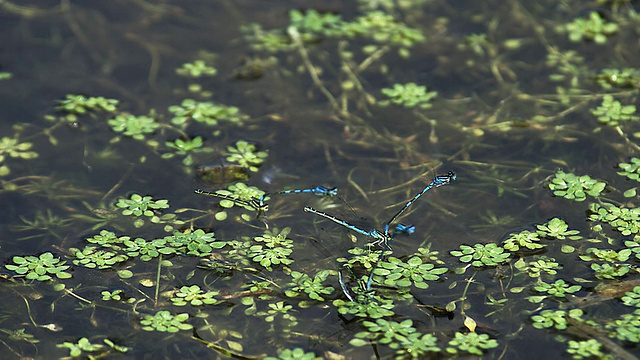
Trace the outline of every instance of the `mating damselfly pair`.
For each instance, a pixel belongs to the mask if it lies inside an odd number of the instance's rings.
[[[373,244],[382,246],[381,253],[371,271],[366,284],[367,292],[371,287],[371,283],[373,278],[374,272],[383,256],[386,250],[391,250],[390,243],[397,234],[404,233],[410,234],[415,231],[415,227],[411,225],[398,224],[391,233],[389,230],[390,226],[394,222],[414,203],[430,189],[446,185],[456,180],[456,174],[450,170],[447,175],[441,175],[435,176],[429,184],[420,192],[411,199],[394,215],[384,224],[382,232],[375,228],[368,230],[360,228],[336,217],[310,207],[305,207],[303,211],[312,213],[326,218],[355,232],[369,237],[373,239]],[[342,282],[341,285],[344,291],[344,286]]]
[[[307,206],[303,211],[315,214],[330,220],[350,230],[373,239],[371,244],[378,245],[382,247],[381,253],[378,257],[368,277],[365,288],[367,291],[370,290],[374,272],[380,262],[386,251],[391,251],[390,243],[397,234],[411,234],[415,232],[415,226],[400,223],[395,226],[391,232],[389,230],[392,224],[413,204],[422,196],[431,189],[447,185],[456,179],[456,174],[450,170],[447,175],[438,175],[434,177],[430,183],[411,199],[395,214],[384,224],[381,231],[375,228],[368,230],[363,229],[348,222],[326,213]],[[309,193],[321,196],[337,196],[338,192],[337,188],[327,188],[323,186],[318,186],[313,188],[296,190],[286,190],[270,193],[264,193],[258,198],[254,198],[246,200],[222,193],[205,191],[200,189],[195,190],[196,193],[220,198],[257,211],[259,216],[268,210],[268,205],[265,201],[269,196],[278,194],[282,195],[293,194]],[[346,296],[353,301],[352,297],[349,293],[340,275],[340,284]]]

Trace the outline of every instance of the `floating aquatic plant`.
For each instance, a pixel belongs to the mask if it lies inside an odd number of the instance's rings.
[[[171,299],[172,303],[177,306],[184,306],[188,304],[193,306],[210,305],[214,305],[222,302],[214,297],[219,295],[219,291],[205,291],[201,289],[199,285],[192,285],[190,286],[185,286],[181,287],[178,291],[176,291]]]
[[[122,214],[126,216],[134,216],[141,217],[139,216],[153,217],[155,214],[153,210],[164,209],[169,207],[168,200],[155,200],[150,196],[143,196],[134,193],[127,199],[119,198],[116,206],[123,209]]]
[[[579,321],[583,321],[582,319],[583,311],[580,309],[572,309],[568,311],[562,310],[543,310],[538,314],[531,317],[532,322],[533,320],[533,327],[540,329],[550,328],[554,328],[557,330],[563,330],[567,328],[568,324],[567,318],[573,319]]]
[[[602,70],[596,77],[596,82],[604,89],[608,90],[614,88],[625,89],[640,88],[640,69],[634,68],[615,69],[607,68]]]
[[[163,220],[154,211],[169,208],[168,201],[163,199],[155,200],[150,196],[143,196],[135,193],[130,196],[130,199],[119,198],[115,206],[122,209],[122,215],[140,217],[149,217],[152,223],[159,223]],[[134,223],[135,227],[142,227],[144,224],[144,220],[140,219],[136,219]],[[174,215],[170,214],[173,219]]]
[[[190,330],[194,327],[186,322],[189,318],[188,313],[183,313],[174,315],[166,310],[162,310],[153,315],[145,315],[143,319],[140,322],[144,331],[154,331],[174,333],[183,330]]]
[[[137,140],[144,140],[145,135],[152,134],[161,126],[153,117],[147,116],[137,116],[130,114],[120,114],[109,120],[108,123],[114,131]]]
[[[417,256],[413,256],[405,262],[395,257],[390,257],[380,263],[378,268],[373,273],[384,278],[383,284],[388,286],[409,287],[412,285],[420,289],[427,289],[429,286],[428,281],[435,281],[439,279],[441,275],[447,272],[448,268],[436,268],[434,264],[428,263],[423,263],[422,259]]]
[[[573,22],[566,24],[564,29],[569,35],[569,39],[574,42],[579,42],[583,40],[591,40],[598,44],[604,44],[607,40],[608,37],[618,32],[618,24],[605,21],[598,12],[594,11],[590,13],[588,18],[576,18]]]
[[[56,345],[56,347],[61,348],[65,348],[69,349],[70,355],[72,357],[78,357],[84,353],[96,352],[104,349],[106,345],[100,344],[93,344],[85,337],[80,339],[75,343],[69,342],[65,342],[61,344]]]
[[[544,274],[549,275],[556,275],[558,270],[563,268],[554,258],[552,258],[545,256],[535,256],[533,260],[527,262],[522,258],[515,262],[514,266],[519,270],[527,272],[530,277],[536,278],[540,277]]]
[[[329,295],[333,293],[335,289],[330,286],[326,286],[323,284],[331,273],[329,270],[323,270],[319,272],[312,278],[307,274],[296,271],[291,272],[292,281],[289,288],[285,291],[285,295],[291,297],[295,297],[305,293],[310,299],[318,301],[326,301],[321,295]]]
[[[217,69],[209,64],[203,60],[194,60],[193,62],[181,64],[183,65],[179,68],[175,70],[178,75],[190,78],[200,78],[206,76],[215,76],[217,73]]]
[[[338,312],[343,315],[348,314],[365,318],[376,319],[395,315],[392,310],[395,306],[393,300],[380,297],[371,293],[356,293],[354,297],[354,301],[347,301],[340,299],[333,300],[333,305],[337,308]]]
[[[640,308],[640,286],[635,286],[632,291],[625,292],[625,294],[621,299],[623,303],[627,306],[631,306],[633,307]]]
[[[89,245],[81,250],[76,248],[70,248],[69,250],[72,255],[77,258],[72,261],[76,265],[80,265],[89,268],[105,269],[110,268],[114,265],[128,260],[128,256],[111,251],[99,249],[95,246]]]
[[[612,336],[622,341],[627,341],[631,342],[636,343],[640,342],[640,314],[636,313],[622,315],[619,319],[616,319],[606,324],[606,328],[613,331]]]
[[[534,290],[545,293],[558,298],[563,298],[567,296],[567,294],[572,294],[577,292],[583,287],[579,285],[570,285],[562,279],[558,279],[553,283],[546,283],[541,281],[533,287]]]
[[[594,339],[590,339],[581,341],[569,340],[567,344],[568,344],[567,353],[571,354],[573,359],[591,359],[593,358],[602,359],[606,358],[604,353],[601,350],[603,346],[598,340]]]
[[[446,350],[448,353],[453,354],[466,353],[481,356],[485,351],[499,346],[497,340],[491,338],[486,334],[480,334],[473,332],[466,333],[456,332],[453,339],[449,341]]]
[[[487,244],[476,244],[472,246],[464,245],[460,245],[460,250],[456,250],[450,251],[451,255],[458,257],[460,262],[469,263],[475,267],[496,266],[508,261],[511,255],[503,248],[494,243],[489,243]]]
[[[571,173],[566,173],[560,170],[556,174],[554,178],[552,178],[548,186],[553,191],[554,195],[563,197],[567,199],[578,201],[582,201],[586,200],[586,194],[595,197],[599,196],[606,186],[606,183],[593,179],[587,175],[577,176]]]
[[[323,357],[316,357],[315,353],[311,352],[305,352],[304,349],[298,348],[293,349],[285,349],[280,352],[278,357],[264,357],[263,360],[321,360]]]
[[[287,236],[290,232],[292,228],[284,228],[279,234],[277,227],[272,230],[266,230],[262,236],[255,237],[254,240],[260,243],[252,246],[248,249],[248,256],[255,262],[259,263],[268,270],[272,270],[271,265],[289,265],[293,263],[293,260],[288,257],[293,251],[293,240],[287,238]]]
[[[208,233],[201,229],[197,229],[191,232],[174,232],[173,236],[168,236],[163,239],[167,241],[167,245],[176,249],[176,252],[182,254],[198,256],[208,256],[216,249],[222,249],[227,243],[223,241],[217,241],[213,232]]]
[[[33,144],[28,142],[20,142],[16,135],[14,138],[4,137],[0,140],[0,176],[6,176],[10,174],[10,168],[4,162],[9,158],[33,159],[38,157],[38,153],[29,150],[32,148]]]
[[[524,230],[518,233],[514,233],[510,234],[508,238],[504,241],[503,245],[504,249],[514,252],[524,248],[529,250],[542,249],[545,245],[539,243],[540,241],[538,233],[534,232],[531,232],[527,230]]]
[[[28,280],[46,281],[51,280],[53,275],[60,279],[67,279],[72,277],[71,273],[65,271],[71,267],[65,263],[67,262],[55,257],[51,252],[45,252],[38,256],[14,256],[12,259],[13,264],[6,264],[4,267],[20,276],[24,276]]]
[[[591,114],[596,115],[599,123],[611,126],[617,126],[622,122],[638,120],[640,117],[636,116],[636,105],[622,105],[620,101],[614,99],[613,96],[607,94],[603,96],[603,101],[599,107],[591,110]]]
[[[260,311],[255,314],[258,316],[264,317],[265,322],[272,323],[277,319],[281,319],[287,323],[287,328],[292,327],[297,325],[297,318],[290,313],[294,311],[292,305],[286,304],[282,301],[277,302],[268,304],[268,309],[264,311]]]
[[[589,220],[593,222],[599,222],[606,223],[610,225],[626,236],[633,234],[637,234],[640,230],[640,208],[635,208],[619,207],[611,203],[603,202],[602,204],[596,203],[590,204],[589,209]]]
[[[227,148],[229,153],[226,160],[232,163],[235,163],[248,169],[253,172],[257,172],[259,167],[263,164],[264,160],[269,154],[265,151],[257,151],[256,145],[255,145],[242,140],[235,143],[235,147],[231,146]]]
[[[406,84],[394,84],[392,88],[385,88],[381,90],[382,94],[386,96],[389,100],[382,100],[378,102],[378,105],[383,106],[387,106],[391,104],[405,107],[406,108],[413,108],[417,107],[421,109],[427,109],[432,107],[431,100],[437,96],[437,92],[433,91],[428,92],[426,86],[420,86],[414,83],[408,83]]]
[[[399,323],[378,318],[375,322],[371,321],[363,321],[362,324],[367,330],[355,334],[350,344],[357,347],[369,345],[373,342],[385,345],[392,349],[396,350],[396,353],[399,357],[405,355],[414,358],[427,355],[429,353],[437,352],[441,351],[437,344],[437,338],[431,334],[420,334],[413,326],[413,322],[410,318]]]
[[[227,122],[239,125],[243,125],[244,121],[248,119],[247,115],[241,113],[237,107],[224,105],[211,102],[202,102],[191,99],[184,99],[180,105],[169,106],[169,110],[174,116],[171,121],[174,125],[183,126],[187,125],[191,121],[204,124],[211,126],[215,126],[222,122]]]
[[[622,170],[617,173],[620,175],[625,176],[630,179],[640,182],[640,158],[632,157],[629,163],[622,162],[617,165]]]
[[[119,101],[116,99],[112,99],[101,97],[97,97],[69,94],[68,94],[64,100],[60,101],[58,106],[55,106],[57,110],[73,114],[82,115],[94,111],[102,111],[110,113],[116,112]]]
[[[199,136],[192,139],[182,140],[184,139],[177,139],[173,141],[165,142],[165,145],[170,149],[174,150],[174,152],[168,153],[163,154],[161,158],[168,159],[172,158],[176,156],[184,156],[182,163],[186,166],[191,166],[194,162],[193,155],[201,153],[208,153],[213,152],[213,149],[208,147],[204,147],[203,139]]]
[[[557,218],[553,218],[545,224],[535,226],[539,229],[536,231],[539,236],[555,239],[562,240],[567,239],[573,240],[577,240],[583,238],[579,234],[579,230],[569,230],[568,224],[564,220]]]

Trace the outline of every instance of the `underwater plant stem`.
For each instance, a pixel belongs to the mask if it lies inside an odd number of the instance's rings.
[[[162,263],[162,254],[160,254],[158,258],[158,264],[156,278],[156,283],[154,297],[154,308],[156,308],[158,303],[159,293],[160,282]]]
[[[311,77],[313,82],[318,89],[323,93],[330,103],[332,107],[338,114],[342,113],[341,109],[338,103],[335,98],[327,88],[325,87],[320,79],[316,70],[309,58],[308,53],[302,43],[298,30],[295,27],[291,26],[287,28],[287,32],[295,44],[302,58],[304,64]]]

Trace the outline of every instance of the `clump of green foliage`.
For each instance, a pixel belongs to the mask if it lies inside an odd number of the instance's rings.
[[[13,138],[5,137],[0,138],[0,176],[6,176],[10,174],[11,170],[5,162],[9,158],[33,159],[38,157],[38,153],[30,150],[32,148],[33,144],[29,142],[19,142],[17,136]]]
[[[620,101],[614,100],[613,96],[609,95],[604,95],[602,104],[598,108],[591,110],[592,114],[596,116],[601,124],[612,126],[618,126],[621,122],[634,121],[640,119],[640,117],[634,115],[636,111],[635,105],[622,105]]]
[[[484,266],[492,267],[509,261],[511,254],[505,251],[505,248],[501,247],[494,243],[490,243],[486,244],[476,244],[472,246],[464,245],[460,245],[460,250],[456,250],[450,251],[451,255],[458,257],[461,262],[470,264],[475,267],[486,267]]]
[[[198,136],[192,139],[177,139],[173,141],[169,141],[165,142],[165,146],[174,152],[162,154],[162,158],[169,159],[178,156],[184,156],[182,163],[186,166],[191,166],[194,162],[193,155],[201,153],[209,153],[213,151],[213,149],[204,146],[204,142],[202,137]]]
[[[177,306],[184,306],[188,304],[193,306],[210,305],[214,305],[222,302],[214,297],[219,295],[220,291],[204,291],[197,285],[192,285],[190,286],[184,286],[179,289],[174,295],[171,299],[172,303]]]
[[[569,33],[569,39],[574,42],[579,42],[585,40],[589,40],[593,41],[597,44],[604,44],[609,36],[611,36],[618,32],[618,24],[607,22],[603,19],[599,13],[594,11],[590,13],[588,18],[577,18],[572,22],[565,25],[565,31]]]
[[[449,341],[446,351],[451,354],[467,353],[474,355],[482,355],[485,351],[499,346],[497,340],[490,338],[488,334],[480,334],[473,332],[466,333],[456,332],[454,338]]]
[[[190,99],[184,99],[180,105],[173,105],[169,107],[169,110],[174,116],[171,121],[174,125],[184,127],[191,121],[204,124],[210,126],[215,126],[224,121],[238,125],[242,125],[248,119],[247,115],[241,113],[237,107],[223,105],[207,101],[203,102]]]
[[[183,63],[180,68],[176,69],[176,74],[186,77],[191,78],[198,78],[206,76],[215,76],[218,72],[216,68],[210,65],[204,60],[197,59],[192,62]]]
[[[130,114],[119,114],[107,121],[113,131],[114,131],[137,140],[144,140],[145,135],[152,134],[161,126],[156,120],[155,118],[148,116],[137,116]]]
[[[28,280],[47,281],[53,279],[52,275],[57,277],[59,279],[67,279],[72,277],[71,273],[65,271],[71,267],[65,263],[67,262],[55,257],[51,252],[45,252],[38,256],[14,256],[12,259],[12,264],[6,264],[5,268],[16,273],[18,276],[23,276]]]
[[[194,327],[186,322],[189,318],[188,313],[183,313],[174,315],[165,310],[161,310],[154,315],[145,315],[140,321],[143,330],[148,331],[154,331],[175,333],[181,330],[190,330]]]
[[[597,198],[605,188],[607,184],[594,179],[587,175],[578,176],[571,173],[566,173],[561,170],[556,173],[555,178],[552,178],[548,186],[553,192],[555,196],[560,196],[570,200],[581,201],[586,200],[586,194]]]
[[[237,164],[248,169],[253,172],[257,172],[259,167],[263,164],[264,160],[269,154],[265,151],[257,151],[256,145],[242,140],[235,143],[235,146],[230,146],[227,148],[228,152],[227,161]]]
[[[99,111],[109,113],[116,113],[119,102],[117,99],[111,99],[102,97],[98,97],[68,94],[64,100],[59,101],[59,105],[55,109],[66,114],[61,118],[71,124],[76,124],[79,116],[88,115],[92,115]]]
[[[386,96],[389,100],[382,100],[378,102],[378,105],[383,106],[387,106],[391,104],[402,106],[406,108],[412,108],[417,107],[421,109],[427,109],[432,107],[431,100],[437,96],[437,92],[433,91],[428,92],[426,86],[420,86],[414,83],[408,83],[406,84],[394,84],[393,88],[385,88],[381,90],[382,94]]]

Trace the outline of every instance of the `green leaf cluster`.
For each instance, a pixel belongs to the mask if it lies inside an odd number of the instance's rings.
[[[110,99],[102,97],[88,97],[81,95],[68,94],[64,100],[59,101],[59,105],[55,109],[69,114],[82,115],[93,112],[102,111],[109,113],[116,113],[119,102],[117,99]]]
[[[392,299],[386,299],[372,293],[355,293],[354,300],[356,301],[347,301],[340,299],[333,300],[333,305],[337,308],[339,313],[343,315],[349,314],[359,317],[375,319],[392,316],[395,314],[392,310],[395,306]]]
[[[606,186],[605,182],[600,182],[586,175],[581,176],[577,176],[571,173],[566,173],[560,170],[556,174],[549,184],[549,188],[553,191],[554,195],[563,197],[567,199],[578,201],[582,201],[586,200],[586,194],[595,197],[599,196]]]
[[[633,180],[640,182],[640,158],[633,157],[630,159],[630,163],[626,163],[622,162],[617,165],[622,170],[616,173],[621,175]]]
[[[610,225],[626,236],[633,234],[637,234],[640,230],[640,208],[635,208],[619,207],[613,204],[605,202],[601,204],[595,203],[590,204],[589,209],[589,220],[593,222],[602,222]]]
[[[271,52],[288,51],[295,49],[295,43],[291,37],[292,31],[285,31],[285,29],[296,29],[294,31],[303,43],[316,43],[325,38],[342,39],[352,39],[358,37],[370,40],[378,44],[389,46],[396,46],[400,48],[399,52],[401,56],[405,57],[409,55],[408,48],[425,40],[425,36],[419,29],[411,28],[400,22],[393,16],[381,11],[371,11],[357,17],[352,21],[344,21],[341,16],[330,13],[320,13],[312,9],[304,12],[293,9],[290,13],[290,22],[285,28],[265,30],[258,24],[251,24],[243,28],[246,39],[254,50]],[[364,47],[365,53],[372,53],[378,49],[378,45],[370,44]]]
[[[416,288],[423,289],[427,289],[429,285],[426,281],[435,281],[439,279],[441,275],[447,272],[448,268],[436,268],[434,264],[428,263],[423,263],[423,260],[417,256],[413,256],[405,262],[395,257],[389,257],[386,261],[382,261],[374,271],[375,274],[384,278],[383,283],[385,285],[395,287],[409,287],[413,284]]]
[[[263,164],[264,160],[269,154],[265,151],[257,151],[257,146],[241,139],[240,141],[236,142],[235,146],[230,146],[227,148],[228,152],[227,161],[237,164],[248,169],[253,172],[257,172],[259,167]]]
[[[237,107],[225,105],[207,101],[203,102],[192,99],[184,99],[180,105],[171,105],[168,109],[174,116],[171,121],[175,125],[183,127],[192,121],[210,126],[215,126],[223,121],[239,125],[243,125],[244,121],[248,119],[247,115],[241,113]]]
[[[53,275],[60,279],[67,279],[72,277],[71,273],[65,271],[71,267],[65,263],[67,262],[55,257],[51,252],[45,252],[38,256],[14,256],[12,259],[13,264],[6,264],[5,268],[16,273],[17,275],[22,276],[29,280],[46,281],[51,280]]]
[[[622,105],[620,101],[614,99],[613,96],[607,94],[603,96],[603,100],[600,106],[591,110],[591,113],[597,117],[599,123],[611,126],[618,126],[620,122],[633,121],[640,119],[640,117],[634,115],[636,112],[636,105]]]
[[[554,328],[557,330],[565,330],[568,325],[567,317],[578,321],[582,321],[583,310],[579,309],[572,309],[568,311],[562,310],[543,310],[538,314],[531,317],[534,327],[538,329],[543,329]]]
[[[105,269],[110,268],[116,264],[121,263],[127,260],[129,256],[112,251],[100,249],[96,246],[89,245],[82,249],[72,248],[69,249],[70,253],[77,259],[72,260],[74,264],[90,268]]]
[[[198,136],[192,139],[177,139],[173,141],[169,141],[165,142],[165,146],[174,152],[162,154],[162,158],[167,159],[177,156],[184,156],[182,163],[186,166],[191,166],[194,162],[193,155],[200,153],[209,153],[213,152],[213,149],[209,147],[204,147],[204,143],[202,137]]]
[[[610,335],[622,341],[627,341],[635,343],[640,343],[640,313],[637,311],[631,314],[623,314],[620,318],[610,322],[606,324],[605,328],[614,332]]]
[[[466,333],[456,332],[453,339],[450,340],[446,349],[447,353],[453,354],[466,353],[481,356],[485,350],[495,348],[499,346],[497,340],[491,338],[486,334],[480,334],[473,332]]]
[[[185,322],[189,319],[189,315],[185,313],[174,315],[165,310],[161,310],[154,315],[145,315],[140,321],[143,330],[148,331],[154,331],[175,333],[181,330],[191,330],[193,326]]]
[[[460,250],[456,250],[450,251],[450,254],[456,257],[459,257],[459,260],[464,263],[469,263],[475,267],[496,266],[509,261],[510,253],[506,252],[504,248],[494,243],[489,243],[487,244],[476,244],[472,246],[464,245],[460,245]]]
[[[138,217],[142,216],[151,217],[155,216],[154,210],[164,209],[169,208],[168,200],[155,200],[150,196],[143,196],[133,193],[129,199],[120,198],[116,204],[117,207],[123,209],[122,214],[126,216],[130,216],[132,215]]]
[[[287,265],[294,263],[289,257],[293,251],[293,240],[287,238],[287,236],[291,230],[291,228],[284,228],[279,234],[277,227],[272,230],[266,230],[262,236],[258,236],[254,238],[254,241],[261,243],[252,246],[248,249],[247,254],[251,259],[267,269],[270,270],[272,265],[278,265],[282,264]]]
[[[553,275],[557,275],[557,270],[562,269],[562,266],[553,258],[548,257],[544,256],[534,256],[534,259],[528,262],[524,260],[524,258],[519,259],[514,265],[517,269],[522,271],[526,271],[530,277],[537,278],[541,277],[542,274]]]
[[[531,232],[527,230],[524,230],[518,233],[513,233],[504,241],[503,245],[504,249],[514,252],[519,250],[523,248],[530,250],[542,249],[546,245],[539,244],[539,234],[536,232]]]
[[[564,220],[557,218],[553,218],[545,224],[536,226],[538,230],[536,231],[538,235],[543,237],[561,240],[567,239],[573,240],[577,240],[583,238],[579,234],[579,230],[569,230],[568,224]]]
[[[579,42],[585,40],[593,41],[597,44],[603,44],[607,41],[607,37],[615,34],[618,30],[618,24],[607,22],[602,18],[598,12],[594,11],[590,13],[588,18],[577,18],[572,22],[565,25],[565,30],[569,35],[569,39],[574,42]]]
[[[598,340],[594,339],[587,340],[577,341],[573,340],[569,340],[568,343],[567,353],[571,354],[573,359],[606,359],[605,354],[601,351],[602,345]]]
[[[172,303],[177,306],[184,306],[188,304],[194,306],[211,305],[215,305],[222,302],[214,297],[217,296],[221,293],[218,291],[205,291],[201,289],[199,285],[192,285],[190,286],[183,286],[177,291],[176,291],[171,299]]]
[[[68,342],[64,342],[61,344],[57,344],[56,347],[61,348],[65,348],[69,349],[70,357],[79,357],[84,352],[86,353],[99,351],[104,349],[106,345],[100,344],[92,344],[86,337],[82,337],[84,338],[79,339],[77,343]]]
[[[329,295],[333,293],[335,289],[330,286],[324,286],[323,283],[331,273],[329,270],[322,270],[315,275],[313,279],[307,274],[296,271],[291,272],[292,281],[289,285],[289,289],[285,291],[285,295],[289,297],[296,297],[303,293],[306,293],[310,299],[318,301],[326,301],[321,295]]]
[[[379,101],[378,105],[383,106],[387,106],[391,104],[408,108],[413,108],[417,107],[421,109],[427,109],[432,107],[431,100],[437,96],[437,92],[433,91],[428,92],[426,86],[421,86],[411,82],[406,84],[394,84],[392,88],[384,88],[380,91],[389,99]]]
[[[297,318],[290,313],[293,309],[293,305],[285,304],[282,300],[277,302],[268,304],[268,309],[265,311],[259,311],[255,315],[264,317],[265,321],[269,323],[273,322],[278,318],[282,318],[282,320],[288,323],[287,327],[292,327],[297,325]]]
[[[181,76],[191,78],[200,78],[206,76],[215,76],[217,73],[217,69],[206,62],[206,61],[198,59],[191,62],[184,63],[180,68],[176,69],[176,73]]]
[[[298,348],[293,349],[285,349],[280,352],[278,357],[265,357],[261,360],[321,360],[323,357],[318,357],[312,352],[305,352],[304,349]]]
[[[113,131],[114,131],[133,138],[137,140],[142,140],[145,138],[145,134],[153,134],[160,126],[160,125],[155,118],[148,116],[137,116],[130,114],[120,114],[107,121]]]
[[[441,350],[437,346],[437,338],[431,334],[420,334],[413,326],[412,320],[408,319],[401,322],[390,321],[383,319],[377,319],[375,322],[371,321],[363,321],[362,324],[367,330],[355,334],[354,338],[350,342],[351,345],[360,347],[370,345],[371,341],[386,345],[390,348],[395,350],[398,356],[408,355],[414,358],[427,355],[429,353],[438,352]]]
[[[567,296],[567,294],[572,294],[578,292],[583,287],[579,285],[570,285],[566,283],[564,279],[559,279],[552,283],[548,283],[541,281],[532,288],[539,292],[546,293],[552,296],[559,298],[563,298]]]
[[[640,88],[640,70],[636,68],[613,69],[609,68],[604,68],[596,77],[596,83],[604,89],[609,90],[613,88],[624,89],[636,89]]]
[[[33,144],[28,142],[19,142],[17,136],[13,138],[5,137],[0,138],[0,176],[6,176],[10,174],[10,170],[8,166],[4,163],[7,157],[13,158],[28,159],[33,159],[38,157],[38,153],[29,150],[32,148]]]

